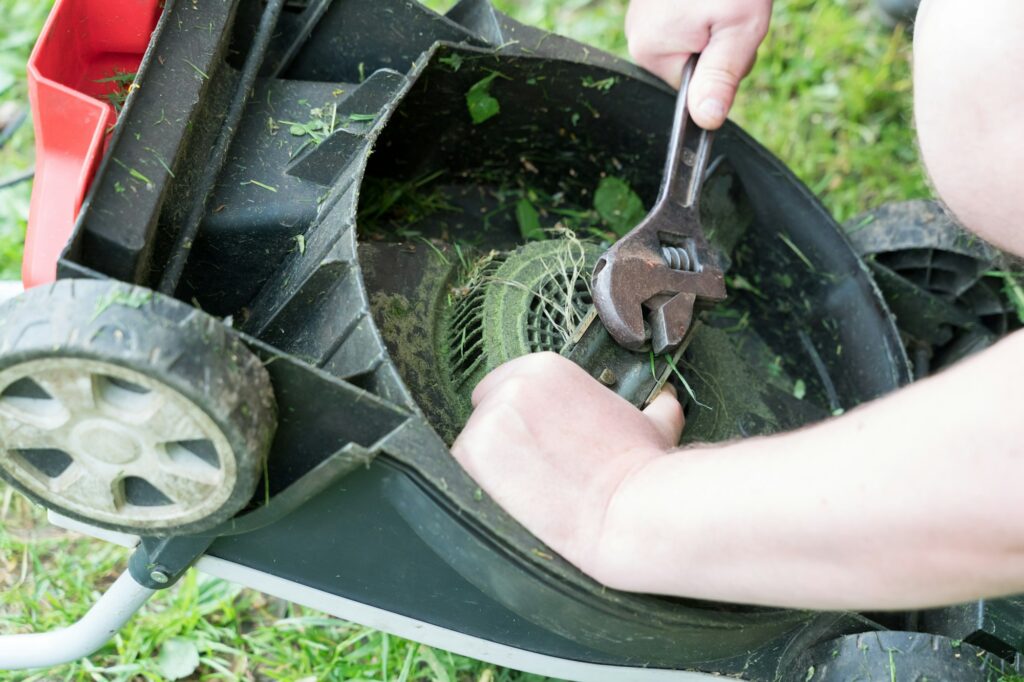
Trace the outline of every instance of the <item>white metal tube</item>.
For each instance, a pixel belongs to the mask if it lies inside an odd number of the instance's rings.
[[[139,609],[155,591],[138,584],[126,570],[110,587],[80,620],[65,628],[43,633],[4,635],[0,636],[0,670],[12,670],[55,666],[88,656],[104,645]]]

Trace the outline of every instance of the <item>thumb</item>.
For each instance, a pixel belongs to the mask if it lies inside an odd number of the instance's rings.
[[[667,383],[660,393],[643,411],[644,416],[648,419],[658,432],[667,448],[675,447],[679,443],[685,422],[682,406],[678,402],[674,388]]]
[[[724,122],[732,105],[741,79],[748,74],[753,65],[757,48],[764,35],[760,30],[737,26],[719,30],[713,33],[697,64],[690,87],[687,102],[691,116],[699,126],[711,130],[719,128]]]

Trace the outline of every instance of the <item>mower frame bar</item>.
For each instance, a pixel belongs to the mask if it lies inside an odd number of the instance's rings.
[[[126,570],[107,590],[86,614],[81,619],[67,627],[49,632],[0,636],[0,670],[14,670],[55,666],[77,660],[91,654],[106,644],[155,592],[139,584]]]

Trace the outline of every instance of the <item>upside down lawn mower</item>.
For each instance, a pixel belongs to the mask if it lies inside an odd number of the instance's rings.
[[[487,371],[516,356],[544,350],[564,353],[637,406],[680,372],[688,378],[686,443],[722,441],[796,428],[881,396],[1019,326],[998,276],[1002,255],[966,240],[928,206],[879,214],[850,228],[853,245],[805,186],[752,138],[730,123],[714,136],[679,133],[674,93],[648,73],[596,49],[517,23],[482,0],[462,0],[442,16],[411,0],[58,0],[29,65],[39,157],[24,267],[25,292],[0,306],[0,472],[10,484],[49,509],[52,523],[135,548],[126,570],[80,622],[58,632],[0,636],[0,669],[48,666],[90,655],[156,591],[172,586],[189,567],[420,642],[518,669],[574,680],[694,680],[722,676],[759,681],[889,679],[892,662],[934,680],[984,680],[1016,668],[1024,642],[1024,601],[1010,598],[911,614],[814,613],[624,593],[605,589],[545,547],[476,487],[447,450],[469,414],[471,389]],[[609,322],[601,277],[623,272],[646,207],[663,205],[665,148],[687,195],[687,230],[646,232],[667,281],[704,282],[686,301],[630,291],[662,316],[647,328]],[[685,317],[685,338],[663,323]]]

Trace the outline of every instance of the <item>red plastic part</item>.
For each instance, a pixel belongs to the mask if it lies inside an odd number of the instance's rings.
[[[120,73],[137,71],[162,10],[162,0],[57,0],[28,62],[28,85],[36,137],[36,175],[32,194],[21,278],[26,288],[54,281],[57,261],[70,236],[83,200],[106,148],[109,130],[116,121],[115,109],[105,96],[118,88],[115,82],[97,82]]]

